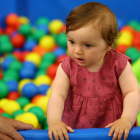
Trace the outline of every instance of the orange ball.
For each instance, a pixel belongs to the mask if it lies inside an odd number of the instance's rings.
[[[35,96],[34,96],[31,101],[31,103],[36,104],[37,100],[41,97],[45,95],[39,94]]]
[[[0,69],[0,79],[4,78],[3,77],[2,71]]]
[[[47,49],[45,48],[43,48],[38,45],[37,45],[33,48],[33,52],[35,52],[39,54],[41,56],[43,56],[46,52],[47,54]]]
[[[25,40],[25,37],[21,34],[18,34],[14,35],[11,39],[11,41],[14,47],[17,48],[22,48],[24,44]]]
[[[17,92],[13,91],[14,92],[10,92],[7,97],[7,99],[11,100],[15,100],[19,98],[20,96],[21,95]]]
[[[57,57],[56,62],[58,64],[60,64],[60,60],[64,59],[64,58],[68,56],[64,54],[65,55],[60,55],[62,56]]]
[[[9,13],[11,14],[8,14],[5,20],[6,24],[10,26],[15,26],[18,22],[19,24],[19,19],[18,15],[14,13]]]
[[[20,57],[22,63],[23,62],[24,62],[27,55],[28,55],[29,51],[23,51],[21,55],[21,59]]]
[[[116,48],[117,52],[118,50],[119,52],[124,54],[125,52],[128,48],[126,45],[118,45]]]
[[[0,114],[5,112],[1,107],[0,109]]]
[[[58,65],[59,64],[53,64],[51,65],[47,68],[46,73],[52,80],[54,80],[56,73]]]

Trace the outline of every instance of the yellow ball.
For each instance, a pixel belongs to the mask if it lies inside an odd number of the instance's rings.
[[[51,83],[51,78],[49,76],[45,75],[39,75],[39,76],[35,78],[34,83],[38,86],[45,84],[50,85]]]
[[[22,24],[26,24],[30,23],[29,19],[26,17],[23,16],[19,17],[19,22]]]
[[[25,85],[33,80],[27,79],[23,79],[19,82],[18,87],[18,92],[21,93],[22,89],[24,86]]]
[[[33,103],[28,103],[30,104],[25,105],[23,109],[25,111],[27,111],[31,108],[35,106]]]
[[[36,104],[36,105],[40,107],[40,109],[41,107],[45,114],[47,113],[47,106],[49,98],[45,96],[40,97],[37,101]]]
[[[54,19],[56,20],[52,20],[49,24],[49,29],[51,33],[58,33],[60,30],[60,28],[61,30],[64,25],[64,23],[60,20]]]
[[[41,62],[41,57],[38,53],[34,52],[32,52],[28,54],[27,55],[25,58],[26,61],[29,61],[33,63],[37,66],[39,66]]]
[[[21,109],[21,107],[18,102],[17,102],[13,100],[9,100],[7,104],[5,105],[3,109],[4,109],[5,112],[11,115],[16,111],[20,109]]]
[[[46,95],[49,99],[51,91],[51,87],[47,90]]]
[[[133,36],[130,32],[124,31],[120,32],[121,36],[118,38],[117,43],[119,45],[127,45],[128,47],[132,45]]]
[[[39,123],[38,119],[33,113],[27,112],[22,114],[21,114],[15,117],[15,120],[17,120],[21,121],[25,123],[32,124],[36,129],[38,127]]]
[[[44,49],[51,50],[53,47],[54,49],[55,44],[55,40],[52,36],[48,35],[44,36],[40,39],[39,44],[41,48],[46,48]]]
[[[2,98],[0,101],[0,107],[3,109],[4,108],[7,103],[8,105],[9,100],[6,98]]]

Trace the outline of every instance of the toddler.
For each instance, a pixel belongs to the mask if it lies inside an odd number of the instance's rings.
[[[124,139],[126,140],[128,136],[129,132],[133,126],[137,126],[136,120],[139,110],[140,103],[139,88],[137,80],[132,70],[131,65],[131,59],[125,55],[118,52],[113,48],[115,40],[118,34],[117,27],[117,21],[115,16],[113,12],[106,6],[100,3],[94,2],[89,2],[77,7],[71,11],[66,21],[66,27],[67,41],[69,56],[63,59],[58,67],[57,71],[56,76],[52,85],[50,98],[48,102],[47,115],[47,119],[49,127],[48,136],[52,140],[52,133],[56,140],[60,139],[64,140],[64,136],[67,140],[69,139],[67,131],[74,132],[73,128],[74,129],[85,128],[104,128],[111,127],[110,131],[108,135],[112,136],[113,133],[113,140],[120,140],[124,132]]]

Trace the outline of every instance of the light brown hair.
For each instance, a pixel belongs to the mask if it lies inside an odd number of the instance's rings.
[[[93,24],[94,28],[98,29],[101,33],[102,37],[105,41],[108,46],[114,45],[115,39],[117,38],[118,34],[118,26],[115,14],[106,6],[103,4],[96,2],[88,2],[90,3],[86,3],[75,8],[71,11],[69,15],[66,19],[66,35],[69,31],[73,31],[78,29],[88,24]]]

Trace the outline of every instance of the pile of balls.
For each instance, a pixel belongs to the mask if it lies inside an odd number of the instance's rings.
[[[20,17],[15,13],[10,13],[5,17],[6,28],[4,29],[0,28],[0,45],[1,43],[0,52],[0,115],[18,120],[23,122],[32,124],[37,129],[48,129],[47,120],[46,113],[47,115],[47,105],[49,97],[50,97],[51,85],[55,77],[56,71],[61,59],[65,58],[68,54],[67,53],[67,41],[65,33],[65,25],[60,19],[55,19],[51,21],[45,17],[40,17],[33,26],[30,21],[27,17]],[[140,72],[139,74],[140,66],[140,24],[136,21],[129,21],[131,22],[124,26],[120,29],[121,36],[116,41],[116,49],[120,52],[125,54],[132,58],[132,67],[140,86]],[[140,118],[140,115],[137,117]]]

